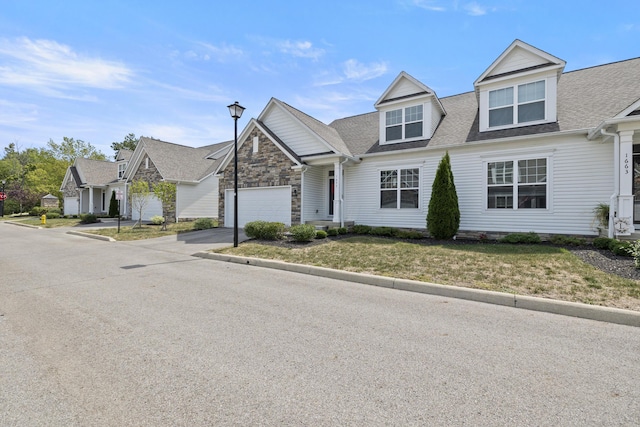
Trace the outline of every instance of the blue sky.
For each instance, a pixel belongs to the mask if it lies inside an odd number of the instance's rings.
[[[640,56],[640,1],[505,0],[449,1],[442,0],[292,1],[252,1],[232,2],[183,0],[179,2],[143,1],[18,1],[0,0],[0,146],[15,142],[21,149],[45,146],[49,139],[59,142],[66,136],[90,142],[107,155],[113,154],[109,146],[131,132],[191,146],[201,146],[233,138],[233,122],[225,106],[237,100],[248,109],[238,123],[241,130],[251,117],[257,117],[273,96],[324,122],[372,111],[374,102],[401,71],[406,71],[444,97],[470,91],[474,80],[517,38],[567,61],[567,71]]]

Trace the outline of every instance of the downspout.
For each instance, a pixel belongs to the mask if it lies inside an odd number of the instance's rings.
[[[617,214],[617,200],[619,195],[620,185],[619,167],[620,167],[619,161],[620,153],[620,138],[618,132],[611,133],[602,128],[600,131],[602,135],[611,136],[614,138],[614,192],[610,198],[609,220],[608,229],[608,238],[614,238],[614,219]]]
[[[305,224],[304,215],[304,199],[303,195],[304,191],[304,179],[305,173],[307,169],[306,167],[302,167],[301,170],[301,177],[300,196],[299,194],[300,200],[300,224]]]

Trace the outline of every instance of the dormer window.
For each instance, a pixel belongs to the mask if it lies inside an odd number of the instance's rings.
[[[118,179],[123,179],[127,164],[125,163],[122,163],[118,164]]]
[[[386,142],[423,137],[423,104],[385,112],[386,137]]]
[[[516,124],[520,124],[545,120],[545,80],[489,91],[489,127],[496,127]],[[517,98],[517,102],[513,101]]]

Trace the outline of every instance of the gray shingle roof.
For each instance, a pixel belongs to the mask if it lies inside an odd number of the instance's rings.
[[[117,164],[114,162],[81,158],[77,158],[75,161],[75,166],[80,176],[83,180],[82,185],[99,186],[105,186],[116,179],[117,179]]]
[[[164,179],[171,181],[183,181],[190,182],[199,181],[214,172],[221,158],[215,160],[206,158],[211,153],[221,148],[230,147],[230,142],[221,143],[198,148],[190,147],[145,137],[141,137],[139,144],[143,144],[144,149]]]
[[[480,133],[478,125],[478,106],[475,92],[469,92],[440,99],[447,113],[426,146],[430,148],[443,148],[457,146],[470,142],[551,132],[583,130],[595,128],[603,121],[613,117],[640,99],[640,57],[629,60],[563,73],[558,83],[558,123],[553,123]],[[336,130],[353,155],[359,155],[369,152],[383,151],[377,148],[379,136],[378,112],[365,114],[336,120],[329,125]],[[399,143],[388,146],[396,150],[416,148],[410,144]],[[390,150],[384,146],[384,151]]]

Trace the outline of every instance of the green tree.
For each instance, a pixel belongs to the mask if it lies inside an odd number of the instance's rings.
[[[142,219],[144,210],[148,204],[150,200],[151,193],[147,181],[141,180],[134,180],[130,187],[129,193],[130,199],[130,203],[132,207],[139,215],[138,221],[134,224],[133,228],[137,225],[142,229]]]
[[[427,228],[431,236],[437,239],[449,239],[456,235],[459,228],[460,220],[460,212],[458,204],[458,199],[450,163],[450,158],[448,152],[446,152],[439,164],[433,184],[431,198],[429,204],[427,218]]]
[[[115,152],[114,159],[117,155],[117,151],[124,149],[128,150],[135,151],[140,138],[136,138],[135,133],[129,133],[122,142],[112,142],[111,147]]]
[[[48,149],[55,158],[66,162],[68,166],[72,164],[76,158],[81,157],[96,160],[106,160],[107,158],[104,154],[95,148],[91,143],[67,137],[63,137],[63,142],[59,144],[50,139],[48,143],[47,142]]]
[[[116,195],[115,191],[112,191],[112,193],[109,206],[108,215],[109,217],[114,218],[118,216],[119,214],[119,207],[118,202],[116,199]]]
[[[167,222],[169,214],[169,210],[172,209],[175,217],[176,186],[174,183],[170,183],[165,181],[161,181],[154,185],[153,191],[156,197],[162,202],[163,214],[164,219],[163,222],[162,230],[167,230]]]

